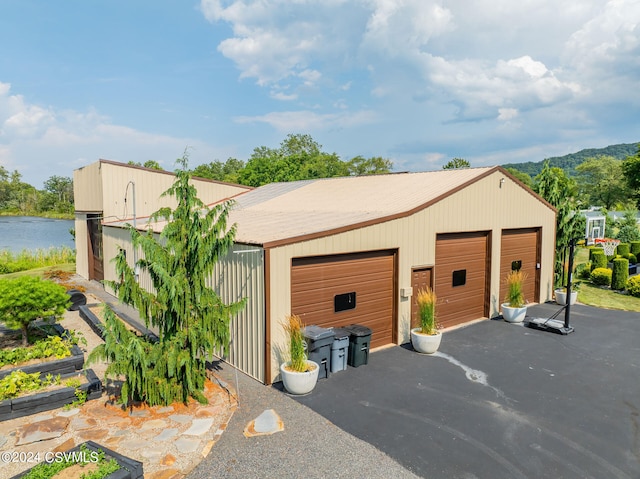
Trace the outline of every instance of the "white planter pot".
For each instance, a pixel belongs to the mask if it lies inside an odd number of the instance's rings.
[[[564,290],[560,289],[554,291],[556,302],[559,305],[566,305],[567,303],[567,294]],[[577,300],[578,292],[576,291],[572,291],[571,294],[570,300],[570,304],[573,305],[575,304]]]
[[[525,319],[527,308],[526,306],[519,308],[514,308],[509,306],[505,303],[501,304],[502,314],[505,321],[512,323],[520,323]]]
[[[313,361],[307,360],[307,364],[309,365],[311,370],[306,372],[300,372],[290,371],[285,368],[291,364],[288,362],[281,365],[280,370],[283,383],[285,388],[290,394],[301,395],[310,393],[314,388],[317,382],[320,369],[319,368],[318,364]]]
[[[421,328],[415,328],[410,331],[412,346],[417,352],[427,354],[431,354],[437,351],[441,342],[442,335],[441,331],[434,335],[427,335],[420,333]]]

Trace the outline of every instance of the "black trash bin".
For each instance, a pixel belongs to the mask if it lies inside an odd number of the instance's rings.
[[[347,369],[347,363],[350,333],[346,329],[340,328],[333,328],[333,342],[331,346],[331,368],[330,366],[331,373],[333,373]]]
[[[348,366],[357,367],[368,364],[369,351],[372,332],[371,328],[362,325],[354,324],[343,328],[350,332],[348,359]]]
[[[320,369],[318,378],[328,378],[330,370],[331,348],[334,338],[333,330],[313,325],[304,327],[303,332],[307,345],[307,355],[308,359],[317,363]]]

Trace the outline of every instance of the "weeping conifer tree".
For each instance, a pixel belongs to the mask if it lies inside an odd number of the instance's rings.
[[[231,204],[227,202],[207,208],[197,196],[197,190],[190,182],[187,155],[177,162],[183,168],[177,170],[175,183],[161,196],[173,196],[177,201],[177,208],[162,208],[152,215],[150,221],[167,221],[166,225],[157,239],[151,231],[143,233],[129,226],[133,246],[143,253],[137,263],[139,270],[148,272],[153,284],[153,293],[143,289],[137,282],[134,269],[127,262],[123,250],[114,259],[119,281],[106,281],[117,293],[120,300],[136,308],[148,327],[152,325],[157,329],[159,340],[153,343],[147,338],[137,336],[125,328],[110,310],[105,313],[105,343],[93,351],[88,360],[108,360],[107,377],[125,377],[120,396],[123,402],[143,401],[150,405],[166,405],[176,402],[186,403],[190,397],[206,404],[203,392],[206,375],[206,360],[218,350],[227,352],[230,338],[229,320],[244,307],[244,301],[228,305],[224,304],[215,291],[205,284],[216,262],[232,246],[236,231],[235,226],[227,227],[227,220]]]

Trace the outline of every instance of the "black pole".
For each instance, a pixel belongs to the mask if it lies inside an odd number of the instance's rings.
[[[564,324],[564,328],[569,331],[570,325],[571,291],[573,275],[573,264],[575,244],[575,239],[571,239],[569,247],[569,255],[568,274],[566,290],[566,303]]]

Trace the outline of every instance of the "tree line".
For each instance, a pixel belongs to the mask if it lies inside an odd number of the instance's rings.
[[[344,162],[336,153],[322,152],[322,145],[318,144],[309,134],[289,134],[276,149],[263,146],[255,148],[246,162],[231,157],[224,162],[215,161],[197,166],[192,172],[194,176],[255,187],[274,182],[285,182],[309,179],[389,173],[393,166],[390,160],[379,157],[366,158],[358,156]]]
[[[629,144],[621,144],[611,145],[604,148],[594,149],[584,149],[574,153],[558,157],[552,157],[536,162],[510,163],[502,165],[506,168],[513,168],[526,174],[533,178],[540,174],[547,161],[551,167],[558,167],[564,170],[570,176],[576,176],[576,167],[589,158],[604,156],[609,156],[619,160],[623,160],[635,154],[637,147],[636,143]]]
[[[54,175],[44,182],[44,188],[40,190],[22,180],[22,175],[16,170],[10,172],[0,164],[0,213],[16,215],[60,217],[71,217],[74,211],[73,182],[71,178]]]

